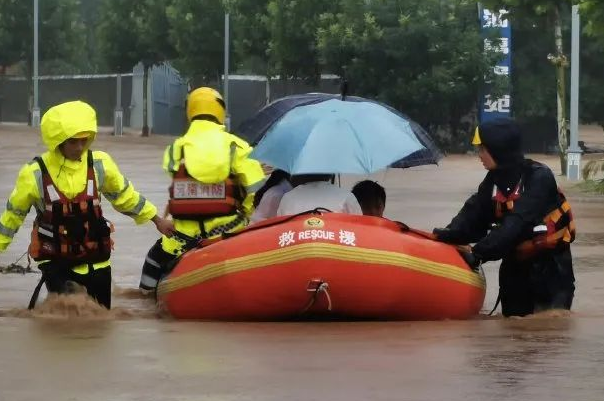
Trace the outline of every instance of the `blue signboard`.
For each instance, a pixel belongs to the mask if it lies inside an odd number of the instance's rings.
[[[509,77],[511,72],[511,29],[509,21],[505,17],[507,10],[501,10],[494,12],[484,8],[480,8],[480,14],[481,28],[483,31],[497,29],[498,34],[498,38],[494,39],[484,38],[484,50],[496,50],[502,53],[502,58],[494,68],[494,73],[498,75],[504,75]],[[485,91],[486,93],[482,96],[479,114],[480,122],[485,122],[496,118],[505,117],[510,117],[511,113],[511,87],[508,87],[502,96],[498,98],[493,98],[488,92],[488,87]]]

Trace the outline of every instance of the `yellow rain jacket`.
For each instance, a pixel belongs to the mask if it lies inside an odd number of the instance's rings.
[[[208,238],[216,237],[225,232],[235,232],[244,228],[249,222],[249,218],[253,211],[253,201],[255,193],[264,183],[264,173],[259,162],[248,157],[252,149],[244,140],[225,131],[225,126],[204,120],[193,120],[187,132],[165,150],[163,161],[163,169],[172,176],[178,171],[184,151],[185,157],[185,166],[190,176],[203,183],[216,183],[224,181],[231,173],[235,176],[238,184],[244,189],[246,195],[242,204],[242,209],[236,214],[205,219],[201,222],[197,221],[175,219],[174,224],[177,231],[190,237],[199,237],[202,233],[202,228]],[[162,236],[162,249],[170,254],[179,255],[184,242],[176,236],[170,237]]]
[[[41,124],[42,139],[49,150],[41,156],[54,183],[70,200],[84,190],[87,184],[87,150],[93,141],[97,131],[96,113],[87,103],[75,101],[61,104],[49,110],[43,117]],[[130,181],[122,175],[110,155],[101,151],[92,151],[95,175],[98,189],[113,206],[116,210],[133,218],[137,224],[145,223],[157,214],[157,208],[135,190]],[[14,188],[8,200],[6,209],[0,218],[0,253],[8,247],[33,205],[39,213],[44,210],[44,206],[41,170],[37,162],[32,161],[21,168]],[[81,132],[91,132],[88,143],[80,161],[67,160],[58,148],[61,143]],[[84,274],[88,272],[88,265],[81,265],[72,269],[78,273]],[[109,261],[93,264],[94,269],[109,267]]]

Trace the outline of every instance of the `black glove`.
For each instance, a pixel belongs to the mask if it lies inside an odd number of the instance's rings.
[[[455,243],[455,241],[453,233],[450,229],[446,228],[435,228],[434,230],[433,228],[433,233],[438,241],[448,243]]]
[[[458,252],[471,269],[475,271],[479,271],[479,268],[482,262],[480,256],[477,255],[471,252],[467,252],[459,250]]]

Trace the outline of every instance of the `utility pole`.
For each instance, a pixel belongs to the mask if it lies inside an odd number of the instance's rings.
[[[118,136],[123,136],[123,109],[121,103],[122,81],[122,77],[121,73],[118,73],[116,79],[116,105],[114,111],[114,128],[113,135]]]
[[[223,94],[225,105],[225,124],[227,131],[230,131],[230,125],[229,102],[229,53],[230,49],[229,32],[229,26],[230,16],[227,10],[225,14],[224,25],[224,69],[223,90]]]
[[[34,21],[33,25],[34,25],[33,68],[33,103],[31,113],[31,123],[32,127],[38,127],[40,124],[40,110],[39,106],[38,85],[38,42],[39,8],[38,0],[34,0],[33,4],[34,8],[34,16],[33,14]]]
[[[578,146],[579,105],[579,80],[580,26],[579,5],[572,5],[572,12],[571,63],[571,81],[570,124],[570,143],[567,152],[567,178],[570,180],[579,180],[581,176],[581,171],[580,166],[582,150]]]

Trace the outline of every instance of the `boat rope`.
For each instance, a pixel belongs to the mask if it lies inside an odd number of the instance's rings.
[[[332,310],[332,303],[331,298],[329,292],[329,285],[327,282],[320,280],[311,280],[308,286],[307,291],[312,293],[308,303],[307,304],[300,313],[303,314],[307,312],[315,303],[320,293],[324,293],[326,297],[328,303],[327,310],[330,311]]]
[[[21,274],[32,273],[36,273],[31,267],[31,259],[29,255],[28,251],[26,251],[18,258],[12,263],[6,266],[0,266],[0,273],[4,274],[13,273]],[[19,263],[27,254],[27,266],[23,266]]]

